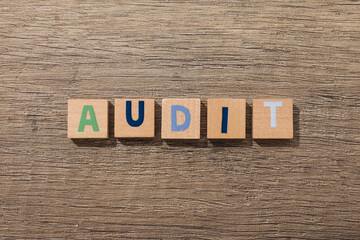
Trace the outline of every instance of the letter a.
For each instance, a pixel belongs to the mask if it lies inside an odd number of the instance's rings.
[[[99,130],[98,124],[96,118],[93,106],[91,105],[84,105],[83,108],[79,125],[78,130],[78,132],[84,132],[85,126],[87,125],[91,125],[94,132],[98,132]],[[90,119],[85,119],[87,118],[87,114],[89,111]]]

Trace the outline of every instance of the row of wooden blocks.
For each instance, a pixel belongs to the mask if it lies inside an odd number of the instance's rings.
[[[256,139],[293,139],[293,101],[290,99],[254,99],[252,109],[253,109],[252,120],[252,137]],[[115,99],[114,134],[115,138],[151,138],[155,136],[155,99]],[[96,99],[70,99],[68,102],[68,138],[108,138],[108,112],[109,106],[108,100]],[[244,139],[246,135],[246,99],[207,99],[207,138],[212,139]],[[161,136],[164,139],[200,139],[200,121],[201,103],[200,99],[162,99],[162,113]]]

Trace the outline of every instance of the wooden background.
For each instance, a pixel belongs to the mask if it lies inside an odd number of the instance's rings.
[[[360,239],[360,129],[360,1],[353,0],[321,1],[204,0],[192,1],[169,0],[165,1],[141,0],[78,1],[72,0],[26,1],[1,0],[0,5],[0,122],[1,126],[0,145],[0,239],[35,238],[102,239],[119,238],[142,239],[180,238],[225,239],[281,238],[286,239]],[[152,140],[121,140],[112,138],[102,141],[83,140],[73,141],[67,138],[67,99],[72,98],[99,98],[111,100],[123,97],[156,98],[156,138]],[[255,141],[251,139],[251,100],[255,98],[276,98],[294,98],[295,139],[290,141]],[[160,138],[161,99],[166,97],[202,98],[202,139],[198,141],[165,141]],[[207,98],[247,98],[247,139],[242,141],[210,141],[206,139],[206,102]]]

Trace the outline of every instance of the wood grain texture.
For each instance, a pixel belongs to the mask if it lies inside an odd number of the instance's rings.
[[[237,1],[233,0],[211,1],[134,1],[84,1],[66,0],[46,1],[2,0],[0,4],[0,121],[2,128],[0,139],[0,239],[101,239],[120,238],[141,239],[198,238],[207,239],[360,239],[360,126],[360,2],[355,0],[309,1]],[[156,138],[149,140],[131,140],[113,139],[113,123],[110,122],[110,140],[71,140],[67,138],[67,100],[72,98],[107,99],[112,102],[109,119],[113,118],[114,98],[156,98]],[[206,101],[202,101],[201,140],[165,141],[160,138],[161,102],[162,98],[247,98],[247,139],[235,141],[210,141],[206,139]],[[294,98],[294,122],[295,138],[291,140],[251,140],[251,100],[257,98]]]

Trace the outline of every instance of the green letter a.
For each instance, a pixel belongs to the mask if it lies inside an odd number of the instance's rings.
[[[78,132],[84,132],[85,125],[91,125],[93,129],[93,131],[97,132],[99,130],[95,114],[94,110],[92,105],[84,105],[83,108],[81,116],[80,123],[78,128]],[[87,115],[87,114],[89,111],[90,119],[86,119]]]

